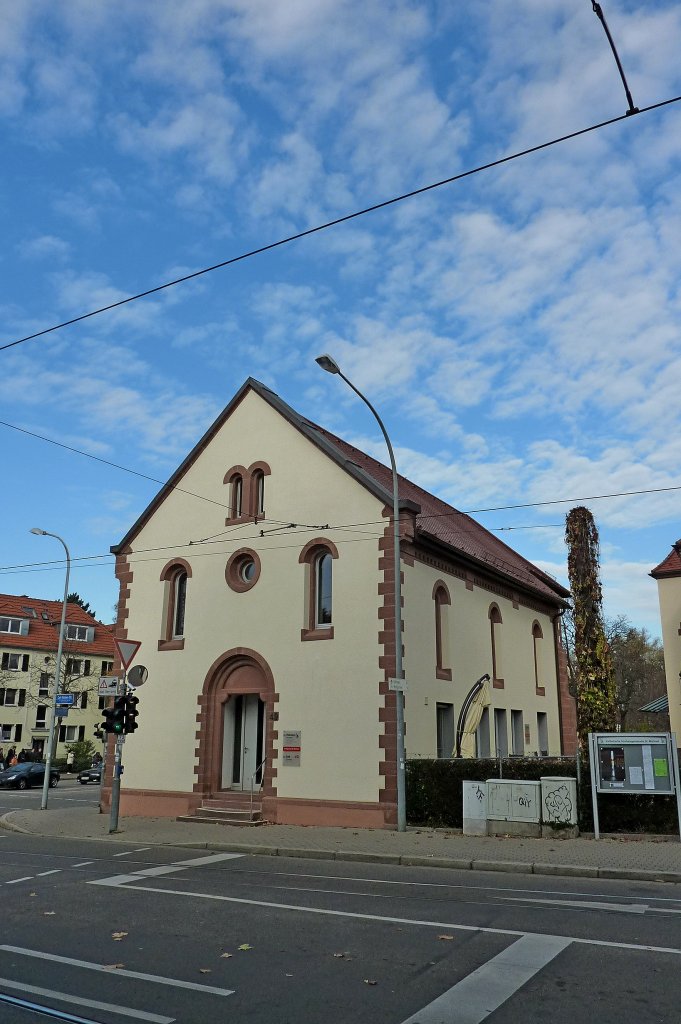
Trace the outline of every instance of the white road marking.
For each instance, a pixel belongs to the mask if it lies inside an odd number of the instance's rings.
[[[28,880],[32,880],[33,876],[26,876],[12,880],[8,880],[5,884],[9,885],[10,884],[14,884]]]
[[[114,1004],[87,999],[66,993],[16,982],[8,979],[0,978],[0,986],[21,991],[34,995],[69,1003],[93,1009],[104,1010],[154,1024],[172,1024],[176,1019]]]
[[[571,909],[603,910],[639,914],[644,914],[651,908],[646,904],[620,904],[581,900],[565,900],[541,898],[537,899],[529,897],[499,897],[502,901],[528,904],[535,903],[545,905],[554,905]]]
[[[571,940],[557,937],[526,935],[515,942],[402,1023],[405,1024],[479,1024],[507,1000],[570,944]]]
[[[177,866],[170,864],[172,865],[161,865],[152,867],[135,872],[135,875],[140,876],[159,876],[167,874],[176,873],[183,869]]]
[[[299,878],[313,878],[322,880],[363,882],[391,886],[409,886],[427,888],[444,888],[487,891],[497,893],[501,892],[580,897],[584,897],[608,900],[621,900],[626,897],[601,893],[593,893],[574,891],[531,889],[503,886],[486,886],[463,883],[421,882],[372,878],[359,878],[355,876],[344,876],[309,873],[272,871],[272,875]],[[646,894],[645,898],[653,902],[664,902],[681,903],[681,899],[677,898],[661,897]]]
[[[216,987],[169,978],[161,976],[123,969],[112,970],[103,965],[77,959],[6,944],[1,944],[0,950],[26,956],[75,966],[107,974],[140,979],[179,988],[225,996],[233,994],[233,991]]]
[[[222,861],[243,858],[245,854],[237,853],[224,853],[174,862],[178,866],[184,866],[188,867],[199,866],[204,866]]]
[[[60,873],[62,869],[54,869],[46,871],[37,874],[35,877],[43,877],[49,875],[55,874],[56,873]]]
[[[77,868],[91,865],[95,863],[94,861],[88,861],[86,862],[82,862],[75,864],[72,865],[73,868]]]
[[[128,851],[116,853],[111,856],[115,857],[122,857],[130,855],[135,851],[130,850]]]
[[[535,936],[541,939],[566,939],[574,943],[648,952],[671,953],[681,956],[681,949],[672,947],[661,947],[642,944],[625,943],[576,937],[553,936],[549,933],[538,933],[526,931],[426,920],[367,914],[296,905],[285,904],[190,891],[158,888],[147,886],[135,885],[133,891],[149,892],[246,905],[278,910],[283,910],[327,916],[374,921],[382,923],[431,927],[446,930],[473,932],[516,937]],[[121,886],[138,879],[136,875],[121,875],[92,881],[86,884]]]

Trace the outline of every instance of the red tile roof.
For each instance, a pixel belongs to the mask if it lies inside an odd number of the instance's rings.
[[[649,573],[653,578],[657,578],[673,576],[681,576],[681,538],[672,546],[672,550],[666,558]]]
[[[62,602],[22,596],[0,594],[0,617],[29,619],[29,633],[25,636],[14,633],[0,633],[0,647],[41,650],[56,652],[58,640],[58,631],[62,610]],[[64,641],[67,654],[98,655],[107,660],[114,660],[113,634],[111,629],[88,614],[80,605],[68,602],[66,610],[66,624],[94,626],[94,640],[90,643],[79,641]]]

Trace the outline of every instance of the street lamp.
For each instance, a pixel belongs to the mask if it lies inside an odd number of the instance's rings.
[[[66,574],[57,652],[52,710],[48,739],[47,755],[45,761],[45,772],[41,804],[41,810],[47,809],[48,792],[53,754],[54,739],[57,716],[57,698],[59,691],[59,684],[64,633],[70,570],[70,552],[65,542],[60,536],[38,528],[31,528],[30,533],[41,536],[50,536],[60,541],[64,548],[66,555]]]
[[[401,572],[398,476],[393,449],[385,427],[375,408],[369,401],[342,372],[336,362],[327,353],[315,358],[318,365],[327,372],[339,375],[356,395],[367,405],[377,421],[384,437],[391,463],[393,490],[394,570],[394,620],[395,642],[395,677],[399,680],[403,678],[402,654]],[[403,833],[406,829],[404,717],[403,692],[398,689],[395,693],[396,704],[397,774],[397,830]]]

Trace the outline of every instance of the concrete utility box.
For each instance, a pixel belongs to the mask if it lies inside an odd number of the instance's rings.
[[[492,779],[487,781],[488,803],[488,834],[506,834],[532,836],[541,836],[540,820],[541,814],[541,783],[537,781],[527,781]]]
[[[556,828],[560,828],[562,835],[578,835],[577,822],[577,792],[576,779],[569,777],[541,777],[541,789],[542,833],[549,836],[554,834]]]
[[[487,823],[488,803],[487,782],[477,782],[463,781],[463,835],[488,835]]]

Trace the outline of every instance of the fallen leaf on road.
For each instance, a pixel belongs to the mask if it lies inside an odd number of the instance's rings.
[[[206,974],[211,973],[211,970],[206,968],[201,968],[200,970],[199,968],[199,973]]]
[[[285,976],[289,978],[291,978],[295,975],[288,973]]]
[[[122,939],[128,935],[128,932],[124,931],[121,931],[112,933],[112,939],[115,941],[122,941]]]
[[[232,958],[233,954],[225,952],[221,956],[221,958]]]
[[[443,934],[437,936],[438,940],[449,941],[453,941],[453,935]]]
[[[31,897],[34,897],[38,894],[34,892],[32,892],[28,895]]]
[[[252,946],[247,943],[244,943],[238,946],[239,951],[240,950],[249,950],[253,948]]]
[[[55,916],[56,914],[56,912],[52,911],[46,911],[48,912],[44,912],[43,916]]]
[[[376,980],[364,979],[364,983],[368,985],[373,986],[377,985],[377,981]]]

